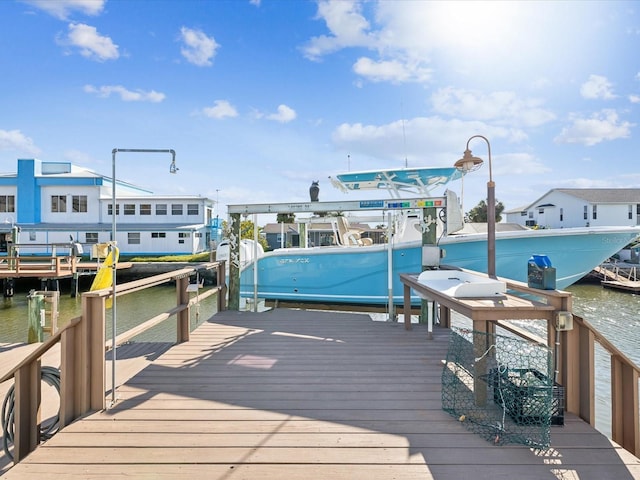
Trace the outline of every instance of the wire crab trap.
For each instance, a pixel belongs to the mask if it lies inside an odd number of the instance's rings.
[[[553,385],[552,368],[552,351],[543,345],[514,337],[470,330],[452,328],[447,357],[442,374],[442,407],[470,430],[497,445],[518,443],[538,448],[548,448],[550,441],[550,424],[562,424],[560,416],[564,398],[558,398],[558,394],[563,392]]]

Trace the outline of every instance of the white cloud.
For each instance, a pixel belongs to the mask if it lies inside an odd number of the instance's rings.
[[[386,81],[395,83],[406,82],[425,82],[431,78],[431,70],[423,67],[415,63],[404,63],[399,60],[386,60],[376,61],[366,57],[362,57],[357,60],[353,67],[354,72],[375,82]]]
[[[305,57],[312,60],[317,60],[324,55],[331,53],[346,47],[363,46],[375,46],[376,40],[368,33],[369,23],[362,14],[360,2],[352,0],[342,0],[338,1],[328,0],[321,0],[318,4],[317,18],[324,20],[331,35],[323,35],[311,38],[309,42],[302,48]]]
[[[640,103],[640,95],[635,94],[631,94],[628,98],[630,102],[636,104],[636,103]]]
[[[297,115],[295,111],[289,107],[283,104],[278,106],[277,112],[266,116],[267,119],[276,121],[282,123],[287,123],[295,119]]]
[[[609,100],[618,97],[613,93],[612,84],[606,77],[592,74],[586,82],[581,87],[580,92],[583,97],[589,99],[602,99]]]
[[[83,90],[87,93],[92,93],[104,98],[108,97],[112,94],[116,94],[120,96],[121,100],[129,102],[139,101],[157,103],[161,102],[166,98],[165,94],[154,91],[145,91],[141,90],[131,91],[120,85],[106,85],[98,87],[95,87],[91,85],[85,85]]]
[[[541,74],[562,81],[559,75],[569,59],[575,63],[591,40],[595,29],[593,16],[598,7],[595,3],[578,11],[566,2],[445,1],[334,0],[319,0],[315,19],[324,22],[326,33],[310,38],[301,48],[305,58],[317,60],[342,49],[368,49],[373,62],[394,62],[421,65],[422,70],[436,65],[442,76],[458,75],[472,81],[474,72],[480,72],[481,81],[492,81],[513,85],[517,82],[530,85],[532,80]],[[545,28],[537,34],[528,26],[544,24]],[[404,80],[389,76],[389,81],[398,82]],[[382,82],[384,77],[376,76],[371,78]],[[550,58],[548,51],[555,51]]]
[[[574,116],[570,125],[562,129],[561,133],[553,140],[558,143],[578,143],[588,146],[592,146],[605,141],[609,141],[629,137],[631,133],[631,127],[636,126],[632,123],[620,120],[617,113],[613,110],[604,110],[594,113],[590,118],[583,118]]]
[[[0,130],[0,150],[6,150],[24,152],[33,155],[37,155],[40,153],[40,149],[36,147],[32,139],[26,136],[19,130]]]
[[[98,15],[103,11],[106,0],[22,0],[26,3],[34,6],[61,20],[66,20],[72,13],[76,11],[86,15],[94,16]]]
[[[118,45],[114,44],[110,37],[100,35],[96,28],[85,24],[71,23],[68,27],[69,31],[68,36],[63,39],[58,39],[61,45],[74,47],[79,49],[81,55],[87,58],[99,61],[112,60],[119,58]]]
[[[79,150],[73,149],[64,151],[64,158],[68,160],[75,165],[86,165],[96,163],[94,159],[87,153]]]
[[[213,107],[205,107],[202,112],[208,117],[213,118],[220,119],[228,117],[237,117],[238,113],[235,107],[229,102],[225,100],[216,100]]]
[[[516,93],[508,91],[494,92],[488,94],[449,87],[436,91],[431,98],[434,110],[439,113],[443,113],[449,116],[488,121],[491,120],[502,124],[506,123],[529,127],[535,127],[549,122],[555,119],[555,114],[543,108],[541,100],[528,98],[524,99],[519,98]]]
[[[399,167],[401,159],[407,159],[410,165],[452,166],[455,161],[460,158],[464,148],[464,141],[475,132],[481,132],[491,139],[502,139],[512,142],[522,140],[523,136],[519,131],[504,127],[495,126],[479,121],[465,121],[457,119],[444,119],[437,116],[430,117],[418,117],[403,121],[398,120],[387,124],[379,125],[352,124],[346,123],[340,125],[332,132],[332,141],[338,150],[351,153],[353,159],[360,158],[376,159],[381,161],[381,166],[387,167],[395,161]],[[371,169],[375,167],[370,163],[353,168]],[[459,132],[468,132],[465,136]]]
[[[208,37],[206,34],[199,30],[182,27],[180,40],[185,44],[181,49],[181,53],[188,62],[198,66],[212,66],[212,59],[220,45],[215,41],[214,37]]]

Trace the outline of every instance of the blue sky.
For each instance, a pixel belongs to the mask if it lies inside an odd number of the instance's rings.
[[[320,180],[320,201],[346,199],[326,178],[347,170],[451,165],[462,155],[469,137],[479,134],[490,139],[496,197],[509,209],[527,205],[551,188],[640,187],[638,128],[640,109],[640,2],[505,2],[234,0],[2,0],[0,6],[0,173],[15,172],[17,158],[67,161],[110,176],[112,148],[176,149],[177,176],[168,175],[169,155],[117,154],[117,177],[162,194],[199,194],[226,204],[307,201],[310,182]],[[464,179],[464,206],[466,211],[486,196],[487,166]],[[477,138],[469,145],[474,154],[487,160],[487,145]],[[450,186],[460,192],[459,181]]]

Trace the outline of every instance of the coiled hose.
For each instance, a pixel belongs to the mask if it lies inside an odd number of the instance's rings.
[[[14,417],[15,401],[15,385],[12,385],[7,393],[2,406],[1,419],[3,431],[3,448],[8,457],[13,460],[13,456],[9,450],[9,446],[13,443],[15,431]],[[60,371],[56,367],[44,366],[41,369],[41,377],[46,383],[55,388],[60,395]],[[46,440],[52,437],[59,429],[60,411],[49,422],[40,424],[40,436],[41,440]]]

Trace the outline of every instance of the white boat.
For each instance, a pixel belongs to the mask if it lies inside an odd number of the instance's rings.
[[[335,217],[336,245],[301,248],[282,248],[266,252],[256,249],[252,256],[248,247],[240,269],[240,297],[301,302],[364,304],[389,304],[391,295],[394,303],[403,303],[403,286],[399,279],[399,273],[417,273],[422,270],[423,256],[421,209],[404,211],[394,219],[392,244],[371,244],[349,227],[346,217]],[[505,229],[505,224],[497,224],[495,251],[497,276],[527,283],[529,259],[534,255],[546,255],[555,269],[555,286],[560,290],[579,280],[593,269],[640,236],[640,227],[635,226],[550,229]],[[368,189],[387,190],[393,198],[402,199],[409,192],[425,198],[436,188],[460,177],[461,173],[456,168],[420,168],[346,173],[331,179],[333,184],[343,190],[353,192]],[[443,264],[480,272],[487,272],[487,235],[463,227],[457,199],[454,195],[449,197],[446,222],[440,222],[438,242]],[[218,259],[228,258],[228,245],[222,242],[218,249]],[[419,296],[414,296],[411,301],[420,302]]]

